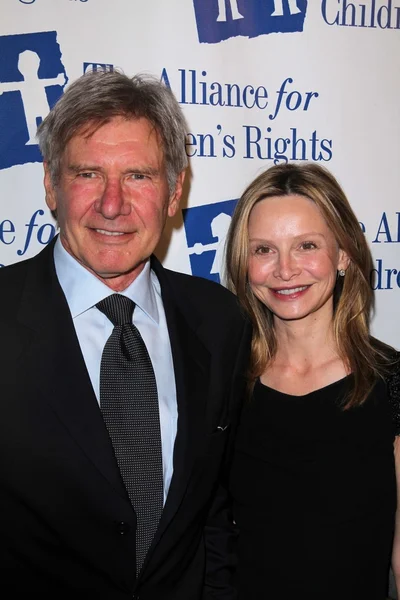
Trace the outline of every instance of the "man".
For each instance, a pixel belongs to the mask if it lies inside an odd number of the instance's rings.
[[[0,270],[2,348],[1,352],[0,489],[0,571],[2,586],[10,590],[8,598],[40,597],[60,600],[76,598],[162,600],[199,600],[205,598],[231,598],[232,526],[223,473],[243,390],[248,329],[230,292],[212,282],[165,270],[152,254],[160,238],[167,217],[178,211],[186,165],[184,118],[170,90],[152,78],[130,78],[118,73],[91,73],[73,83],[40,126],[38,136],[44,158],[46,203],[57,217],[61,235],[34,258]]]

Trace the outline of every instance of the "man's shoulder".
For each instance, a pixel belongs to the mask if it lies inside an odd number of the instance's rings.
[[[188,319],[198,319],[198,323],[202,323],[210,331],[212,336],[217,335],[217,332],[229,332],[233,335],[234,331],[241,331],[249,319],[244,310],[240,305],[236,296],[221,284],[200,277],[164,269],[164,273],[177,303],[184,314],[189,315]]]
[[[206,297],[215,302],[227,303],[237,307],[237,300],[233,293],[222,285],[213,281],[197,276],[183,273],[167,269],[164,270],[168,278],[169,277],[172,284],[178,286],[180,290],[185,290],[190,296],[194,300],[198,297],[202,298]]]
[[[5,279],[10,278],[17,277],[21,273],[25,272],[29,264],[33,260],[30,258],[12,264],[6,265],[0,269],[0,277]]]
[[[4,297],[5,294],[10,293],[15,293],[19,289],[21,289],[30,263],[33,259],[29,259],[8,265],[0,268],[0,286],[1,290],[0,297]]]
[[[8,340],[7,344],[11,353],[12,348],[18,345],[18,326],[16,326],[18,319],[18,314],[23,296],[25,286],[28,260],[17,263],[0,268],[0,327],[2,332],[3,340]]]
[[[3,312],[5,306],[9,305],[10,314],[12,313],[22,295],[23,295],[27,280],[29,274],[33,275],[29,278],[35,282],[36,282],[38,255],[34,256],[34,257],[0,268],[0,302]]]

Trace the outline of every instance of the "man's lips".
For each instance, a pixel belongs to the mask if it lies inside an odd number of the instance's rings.
[[[113,241],[117,242],[119,240],[123,241],[134,234],[134,231],[114,230],[105,229],[96,227],[88,227],[89,231],[99,240],[103,239],[111,242]]]
[[[109,236],[121,236],[126,234],[126,232],[114,231],[110,231],[102,229],[94,229],[94,231],[96,231],[98,233]]]

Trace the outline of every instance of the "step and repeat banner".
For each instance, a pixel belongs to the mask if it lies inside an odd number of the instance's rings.
[[[173,90],[184,111],[189,127],[186,152],[190,158],[190,172],[180,213],[168,225],[157,253],[167,267],[221,281],[224,241],[236,200],[250,181],[268,166],[293,161],[312,161],[328,167],[340,181],[353,206],[370,245],[375,265],[376,308],[373,324],[373,334],[400,348],[400,207],[398,185],[400,157],[400,0],[192,0],[0,0],[0,265],[4,266],[35,255],[57,233],[57,226],[45,205],[41,157],[35,138],[36,128],[69,83],[88,70],[122,70],[129,75],[141,72],[152,73]]]

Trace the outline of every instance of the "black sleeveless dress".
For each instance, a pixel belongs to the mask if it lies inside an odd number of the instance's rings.
[[[253,397],[245,406],[238,432],[231,476],[231,489],[234,500],[234,517],[239,529],[237,588],[239,600],[384,600],[386,596],[396,504],[396,486],[393,447],[394,436],[399,432],[399,377],[397,373],[390,399],[386,383],[378,381],[363,407],[342,411],[339,403],[352,384],[352,375],[304,396],[293,396],[278,392],[258,382],[255,387]]]

